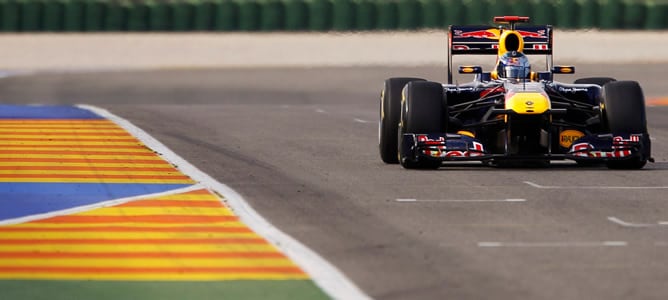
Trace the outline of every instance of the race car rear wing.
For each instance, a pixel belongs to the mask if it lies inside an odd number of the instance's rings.
[[[493,27],[485,25],[462,26],[450,25],[448,35],[448,83],[452,85],[452,56],[465,54],[472,55],[498,55],[499,39],[503,30],[509,30],[502,27]],[[551,25],[544,25],[540,26],[520,26],[514,27],[517,32],[523,37],[524,43],[523,53],[529,55],[546,55],[546,70],[551,69],[553,64],[552,56],[553,50],[553,31]]]

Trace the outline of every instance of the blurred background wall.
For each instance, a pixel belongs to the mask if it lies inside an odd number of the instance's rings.
[[[357,31],[443,29],[452,24],[490,24],[493,15],[530,15],[533,24],[551,24],[560,29],[639,29],[658,30],[668,28],[668,0],[123,0],[0,0],[0,30],[7,32],[74,32],[131,31],[135,32],[150,31],[311,31]]]

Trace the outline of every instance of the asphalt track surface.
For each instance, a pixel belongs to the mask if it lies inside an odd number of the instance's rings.
[[[392,76],[416,76],[443,81],[444,69],[438,66],[409,68],[326,68],[173,70],[87,74],[46,74],[5,78],[0,81],[0,97],[4,103],[84,103],[99,106],[133,122],[205,172],[241,193],[261,215],[329,260],[374,299],[666,299],[668,291],[668,215],[668,123],[668,107],[648,106],[649,128],[653,139],[653,155],[657,161],[638,171],[616,171],[598,167],[582,168],[560,162],[547,169],[491,168],[476,164],[449,164],[436,171],[412,171],[381,163],[377,148],[378,97],[383,79]],[[578,67],[578,78],[604,74],[621,79],[634,79],[640,82],[648,99],[668,96],[668,87],[665,83],[667,65],[585,65]],[[576,77],[560,77],[565,81]]]

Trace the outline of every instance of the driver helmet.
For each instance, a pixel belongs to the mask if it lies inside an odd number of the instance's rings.
[[[527,56],[519,52],[515,51],[511,51],[502,55],[499,59],[497,67],[497,74],[499,78],[516,79],[529,79],[531,72],[531,67]]]

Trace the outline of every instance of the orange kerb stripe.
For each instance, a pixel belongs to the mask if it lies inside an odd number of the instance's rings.
[[[21,145],[11,144],[13,145],[0,144],[0,148],[36,148],[34,149],[41,148],[59,148],[82,149],[128,149],[147,150],[146,147],[139,144],[135,145],[82,145],[78,144],[62,145]],[[52,153],[51,151],[48,153]]]
[[[651,105],[657,105],[659,106],[668,105],[668,97],[664,97],[666,98],[656,98],[650,99],[646,102]]]
[[[180,195],[206,195],[204,194],[212,195],[212,193],[205,189],[199,189],[201,190],[196,190],[183,193],[177,194]]]
[[[138,140],[133,138],[60,138],[56,139],[52,138],[6,138],[0,137],[0,141],[16,141],[47,142],[55,141],[56,142],[137,142],[138,144]]]
[[[144,200],[140,201],[130,202],[117,207],[170,207],[174,206],[181,207],[224,207],[221,202],[217,201],[210,201],[178,200]]]
[[[8,124],[0,122],[0,129],[41,129],[45,130],[58,129],[70,129],[75,130],[82,129],[86,130],[91,129],[105,129],[116,130],[123,129],[118,126],[114,124],[105,123],[101,124],[88,124],[84,123],[70,124]]]
[[[186,176],[182,175],[136,175],[132,174],[124,175],[106,175],[102,174],[96,175],[87,175],[65,174],[0,174],[0,179],[11,178],[28,178],[45,179],[49,178],[68,179],[133,179],[137,180],[140,179],[145,179],[152,180],[150,179],[161,180],[189,180],[190,178]]]
[[[23,136],[27,135],[44,136],[70,136],[74,135],[81,136],[123,136],[128,137],[132,135],[126,132],[107,132],[103,131],[97,132],[80,132],[76,133],[72,132],[51,132],[47,133],[41,132],[30,132],[0,131],[0,135],[16,135]]]
[[[4,119],[0,120],[0,124],[7,124],[11,123],[26,124],[40,123],[41,124],[52,123],[56,124],[71,123],[83,123],[87,124],[90,123],[95,124],[106,123],[113,124],[113,122],[107,119]]]
[[[5,154],[13,154],[36,155],[88,155],[92,156],[99,155],[109,155],[132,156],[158,156],[153,152],[148,150],[139,152],[124,152],[102,151],[67,151],[61,150],[57,151],[31,150],[0,150],[0,155]]]
[[[0,227],[0,233],[33,232],[133,232],[137,233],[144,232],[157,232],[180,233],[251,233],[252,231],[246,227],[234,227],[212,226],[177,227],[143,227],[121,226],[107,226],[103,227],[43,227]]]
[[[189,259],[218,259],[241,258],[285,258],[284,255],[278,252],[179,252],[175,253],[155,252],[136,252],[130,253],[108,252],[87,253],[81,252],[0,252],[1,257],[7,259],[57,259],[74,258],[89,259],[93,258],[98,259],[106,259],[110,258],[119,259],[146,258],[160,258]]]
[[[175,268],[169,267],[156,267],[152,268],[146,267],[37,267],[39,266],[27,267],[0,267],[0,273],[89,273],[93,274],[106,273],[240,273],[244,274],[249,273],[258,273],[299,274],[303,274],[302,270],[296,267],[179,267]]]
[[[174,172],[176,171],[172,166],[168,165],[159,168],[157,167],[153,168],[145,167],[98,167],[93,165],[93,166],[80,167],[76,166],[0,166],[0,170],[35,171],[53,170],[62,171],[116,171],[139,172],[143,171],[146,172],[154,172],[169,171]]]
[[[78,224],[85,223],[121,223],[130,222],[153,223],[202,223],[221,222],[238,221],[238,216],[201,216],[179,215],[155,215],[133,216],[89,216],[71,215],[69,216],[62,216],[46,219],[34,221],[30,223],[74,223]]]
[[[169,165],[165,161],[156,159],[152,160],[138,159],[99,159],[91,158],[83,159],[51,158],[0,158],[0,162],[45,162],[50,163],[54,162],[57,163],[86,163],[90,164],[101,163],[129,163],[146,164]]]
[[[237,244],[268,244],[268,242],[261,238],[194,238],[188,239],[166,238],[155,238],[153,239],[141,238],[135,239],[0,239],[0,244],[5,245],[61,245],[65,244],[70,245],[89,245],[93,244],[98,245],[118,244],[147,245],[175,245],[194,244],[198,245]]]

